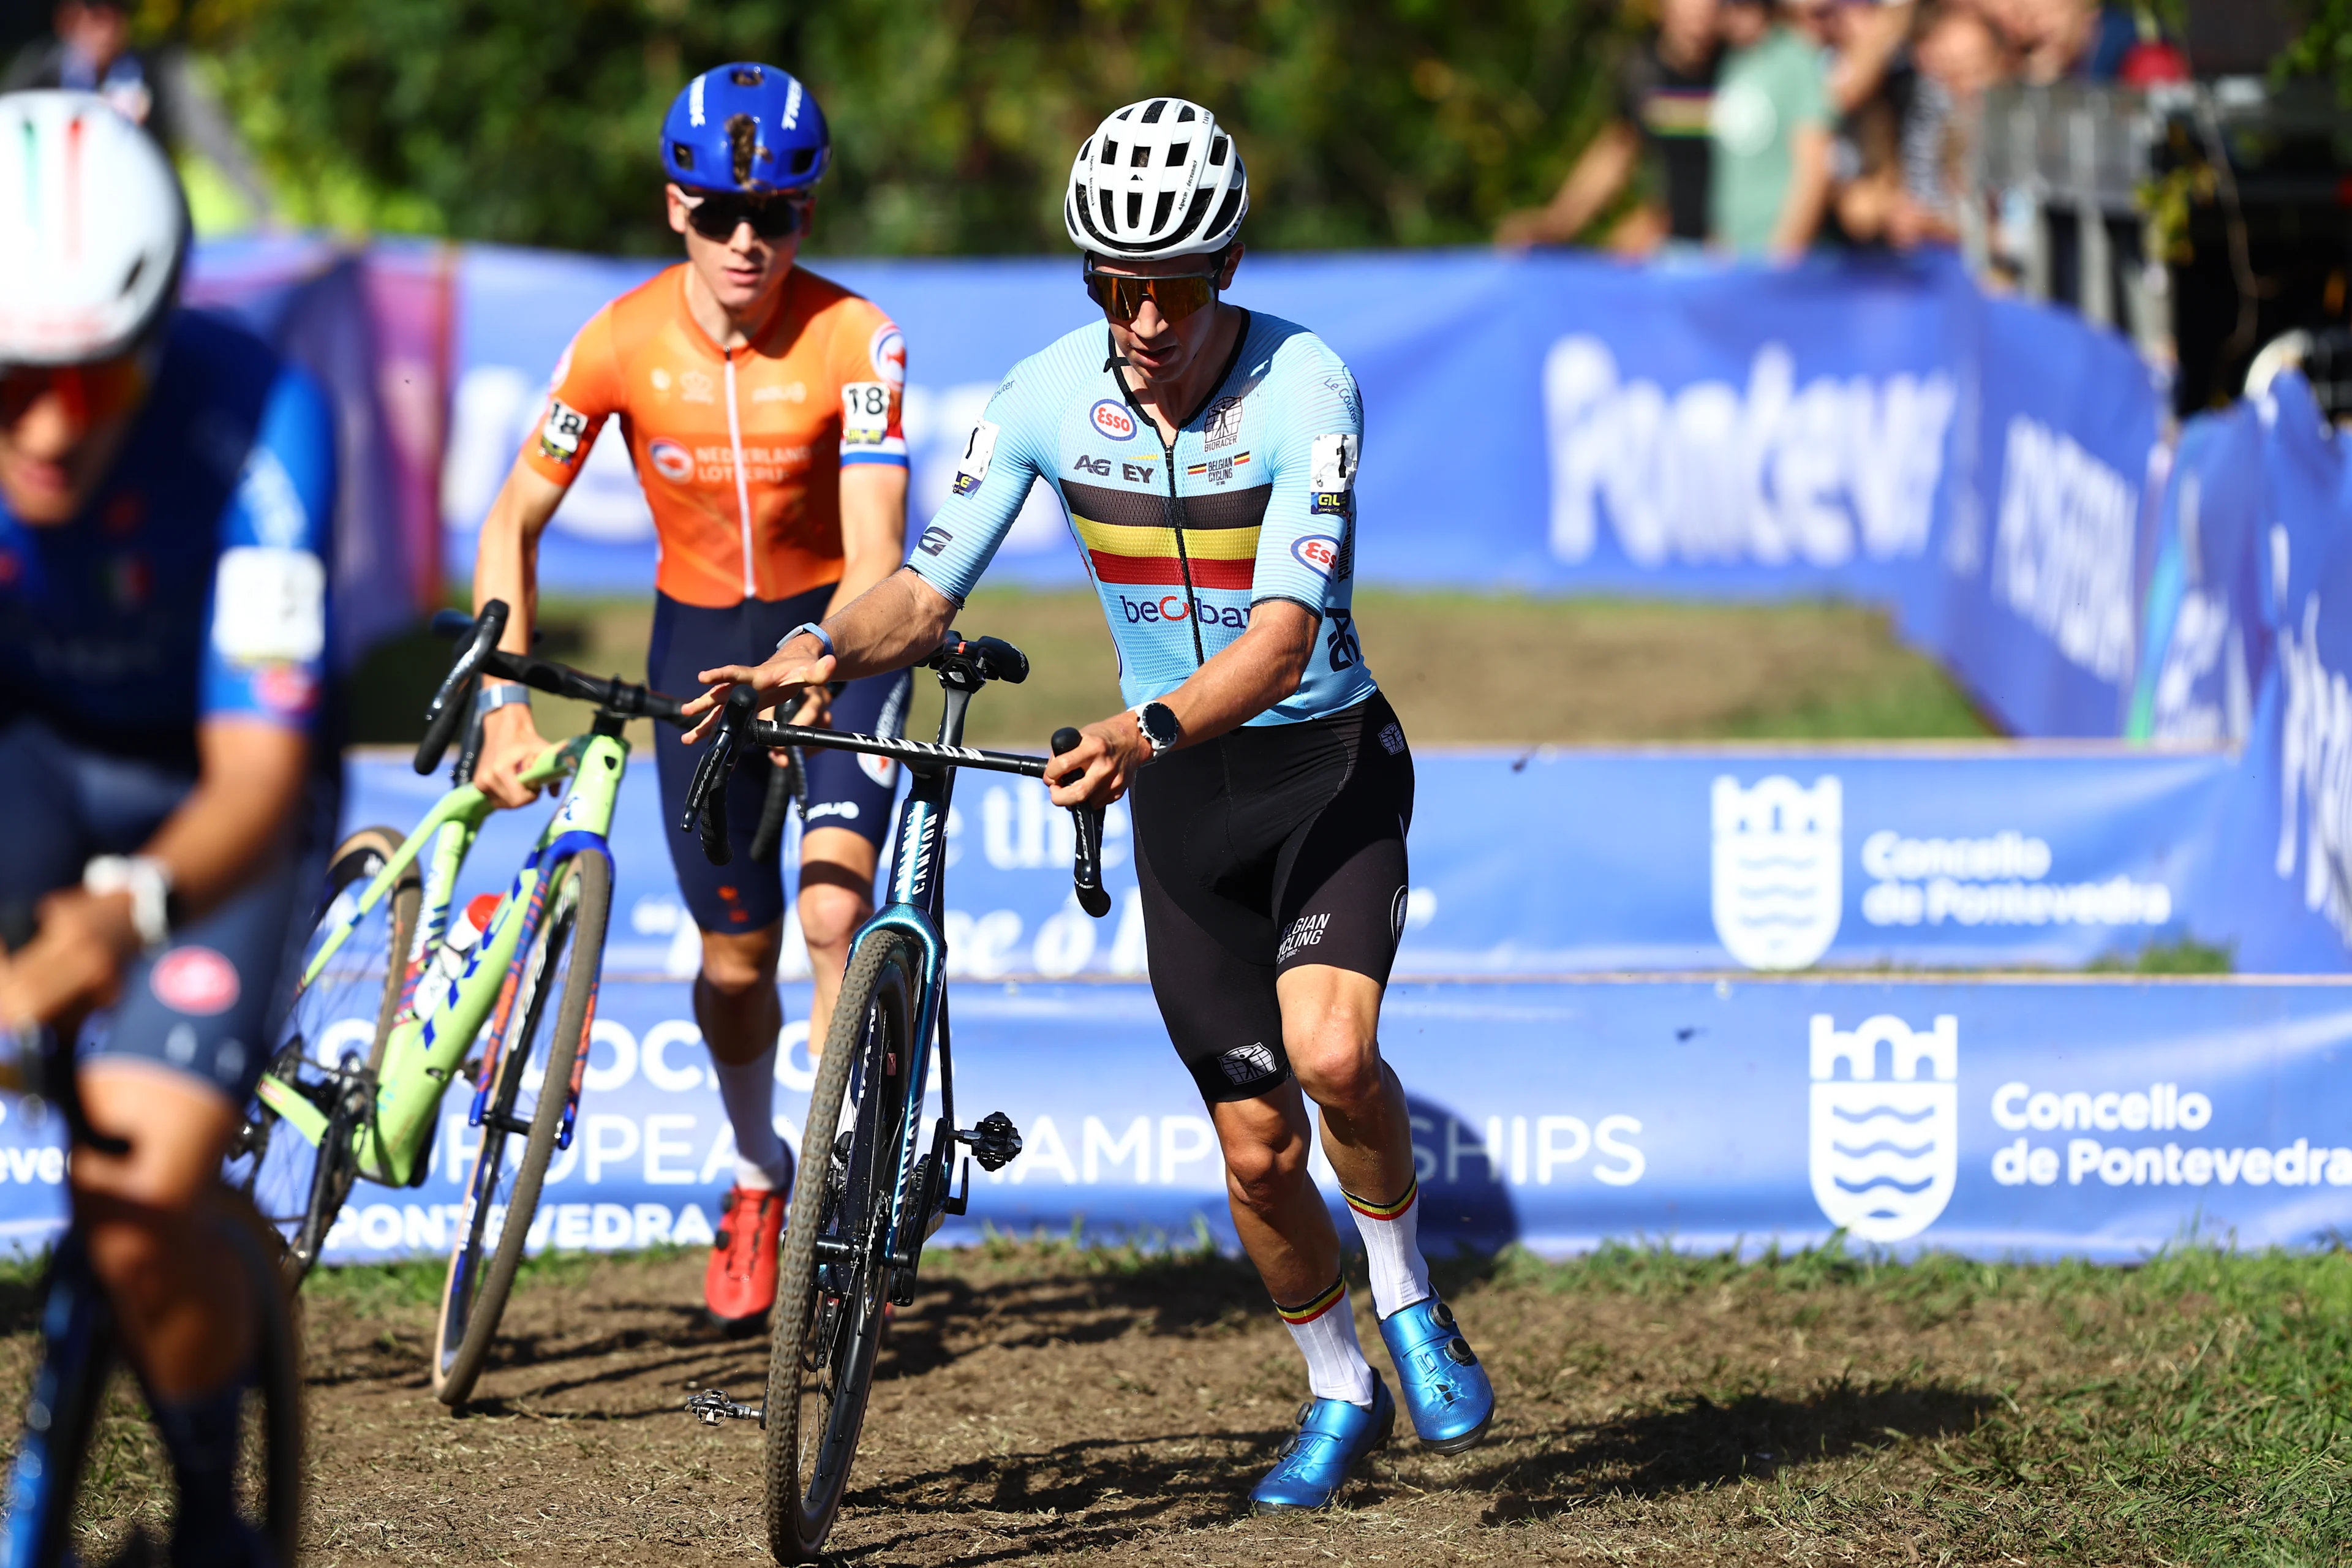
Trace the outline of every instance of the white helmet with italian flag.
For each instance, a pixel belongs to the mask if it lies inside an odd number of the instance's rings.
[[[183,193],[168,159],[153,139],[94,94],[63,89],[0,93],[0,364],[70,365],[110,358],[140,344],[171,308],[189,242],[189,222]]]

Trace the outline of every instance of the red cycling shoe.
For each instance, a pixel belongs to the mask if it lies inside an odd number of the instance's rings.
[[[739,1330],[762,1324],[772,1308],[777,1294],[778,1248],[787,1204],[783,1191],[737,1188],[729,1191],[706,1273],[705,1300],[711,1317],[723,1327]]]

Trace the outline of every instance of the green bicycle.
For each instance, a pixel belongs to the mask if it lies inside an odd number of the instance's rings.
[[[331,857],[322,910],[308,940],[292,1006],[228,1170],[283,1238],[289,1280],[296,1284],[316,1262],[355,1181],[416,1186],[430,1173],[443,1095],[462,1073],[476,1085],[467,1121],[480,1130],[445,1284],[431,1371],[436,1397],[454,1407],[469,1396],[497,1332],[551,1159],[569,1144],[575,1123],[608,922],[613,877],[608,833],[629,750],[622,727],[635,716],[677,722],[677,701],[637,685],[497,650],[509,609],[494,600],[475,621],[444,611],[435,629],[466,639],[431,707],[415,766],[429,774],[473,711],[479,678],[487,673],[596,705],[591,731],[548,748],[523,778],[535,785],[572,781],[531,851],[469,947],[450,938],[457,876],[494,804],[470,783],[479,727],[470,725],[454,784],[407,836],[380,826],[354,832]]]

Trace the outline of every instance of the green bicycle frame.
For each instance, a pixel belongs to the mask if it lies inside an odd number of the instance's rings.
[[[549,747],[520,777],[525,784],[545,784],[569,774],[572,782],[457,976],[444,983],[426,963],[446,935],[457,874],[494,803],[470,784],[453,788],[432,807],[306,966],[301,984],[311,984],[368,913],[385,899],[404,869],[431,846],[415,937],[404,956],[403,998],[384,1050],[372,1117],[357,1132],[353,1150],[359,1173],[372,1181],[400,1187],[418,1181],[440,1100],[480,1029],[500,1002],[535,893],[570,856],[554,848],[568,836],[607,837],[629,748],[621,736],[591,732]],[[262,1102],[314,1146],[325,1133],[326,1117],[293,1087],[267,1075],[257,1089]]]

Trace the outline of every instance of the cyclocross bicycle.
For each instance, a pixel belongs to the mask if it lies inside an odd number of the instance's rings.
[[[925,664],[938,671],[946,697],[937,743],[757,722],[750,688],[732,692],[688,794],[686,819],[699,826],[707,856],[726,863],[725,780],[740,758],[781,746],[828,747],[890,758],[905,764],[914,781],[899,815],[888,903],[857,933],[811,1095],[779,1280],[764,1406],[753,1409],[714,1389],[696,1395],[687,1407],[710,1426],[730,1418],[760,1419],[764,1428],[765,1510],[772,1552],[782,1563],[815,1562],[836,1515],[856,1447],[887,1309],[912,1301],[922,1246],[947,1215],[966,1213],[970,1173],[951,1191],[950,1165],[962,1144],[991,1172],[1019,1154],[1020,1134],[1001,1111],[965,1130],[956,1126],[942,926],[945,825],[957,771],[965,768],[1044,778],[1048,759],[968,748],[961,743],[969,701],[988,680],[1024,681],[1028,660],[1012,645],[987,637],[968,642],[954,633]],[[1100,879],[1101,811],[1078,809],[1073,879],[1080,905],[1099,919],[1111,905]],[[925,1138],[923,1106],[935,1047],[941,1111]],[[1055,755],[1078,744],[1077,731],[1065,728],[1052,741]]]
[[[111,1304],[96,1279],[78,1229],[69,1228],[57,1245],[40,1290],[41,1349],[8,1489],[5,1537],[0,1537],[0,1564],[6,1568],[57,1568],[76,1561],[71,1536],[91,1440],[121,1350]],[[255,1414],[247,1419],[248,1442],[257,1440],[257,1457],[240,1483],[239,1511],[282,1564],[295,1562],[301,1489],[300,1354],[295,1324],[271,1235],[242,1194],[224,1186],[214,1211],[226,1256],[248,1277],[255,1336]],[[131,1145],[91,1128],[81,1103],[70,1043],[45,1027],[16,1037],[13,1057],[0,1063],[0,1090],[38,1098],[59,1110],[70,1146],[120,1154]]]
[[[611,819],[629,751],[623,726],[635,716],[677,722],[677,701],[634,684],[497,650],[509,607],[493,600],[475,620],[444,611],[434,626],[463,643],[430,708],[415,766],[429,774],[464,724],[468,728],[449,790],[406,836],[388,827],[365,827],[346,839],[331,859],[322,911],[309,939],[294,1005],[230,1169],[285,1239],[287,1273],[296,1281],[316,1261],[356,1179],[415,1187],[430,1173],[443,1094],[462,1073],[475,1082],[467,1124],[480,1131],[445,1285],[431,1366],[435,1395],[453,1407],[467,1399],[481,1372],[520,1261],[550,1160],[571,1144],[585,1067],[612,895]],[[468,721],[485,673],[596,705],[590,732],[551,746],[521,777],[533,785],[571,778],[558,807],[469,949],[450,942],[456,879],[494,803],[471,783],[480,729]],[[467,1056],[488,1023],[480,1054]]]

